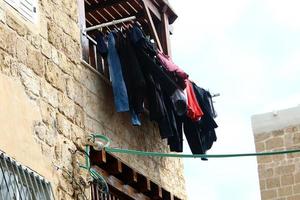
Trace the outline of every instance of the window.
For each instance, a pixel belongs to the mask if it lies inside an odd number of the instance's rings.
[[[54,200],[53,195],[51,187],[49,182],[48,182],[42,177],[36,173],[29,169],[21,165],[12,159],[6,156],[5,154],[0,152],[0,200],[14,199],[15,200]]]
[[[107,62],[105,56],[100,56],[97,52],[97,44],[96,37],[100,30],[96,30],[84,31],[88,28],[98,25],[118,20],[135,17],[134,21],[141,26],[142,26],[145,33],[153,38],[160,49],[164,51],[166,54],[170,54],[169,37],[169,29],[168,31],[169,24],[173,23],[177,17],[176,13],[172,10],[167,1],[163,0],[157,0],[153,1],[149,0],[113,0],[109,1],[105,0],[79,0],[79,21],[81,29],[82,60],[87,64],[102,74],[106,77],[109,77]],[[101,33],[106,33],[116,29],[124,28],[131,23],[131,20],[127,21],[122,21],[122,23],[114,24],[114,23],[101,28]]]
[[[15,9],[24,17],[28,20],[32,22],[35,22],[37,18],[37,0],[5,0],[5,2],[6,2]]]

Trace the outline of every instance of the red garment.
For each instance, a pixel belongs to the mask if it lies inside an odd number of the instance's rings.
[[[200,120],[200,118],[204,115],[202,110],[198,103],[197,99],[194,92],[193,87],[190,81],[187,78],[186,82],[186,86],[187,100],[187,107],[188,107],[187,111],[187,115],[192,121],[196,121]]]

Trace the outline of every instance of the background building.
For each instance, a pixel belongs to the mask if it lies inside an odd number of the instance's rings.
[[[91,189],[87,181],[88,174],[80,168],[78,163],[84,164],[84,157],[82,140],[90,133],[100,133],[106,135],[113,140],[110,146],[148,151],[168,152],[168,144],[160,139],[157,127],[149,120],[147,115],[143,116],[143,125],[139,127],[132,127],[128,113],[115,113],[113,102],[112,89],[107,78],[106,70],[102,60],[98,59],[90,36],[85,35],[81,32],[86,26],[90,26],[121,18],[134,12],[140,21],[146,21],[149,25],[147,30],[161,46],[165,53],[169,53],[168,27],[177,17],[166,1],[106,1],[42,0],[38,1],[32,0],[5,0],[0,2],[0,143],[2,173],[0,184],[6,188],[4,178],[16,184],[8,189],[1,190],[0,197],[9,199],[8,196],[34,196],[38,199],[49,199],[50,194],[49,185],[51,185],[55,199],[84,199],[83,190],[89,199],[94,198],[91,194]],[[135,198],[142,199],[186,199],[182,160],[173,158],[155,158],[119,155],[115,157],[105,154],[105,157],[97,157],[93,162],[98,168],[110,180],[114,178],[115,182],[109,181],[117,196],[123,195],[125,199]]]
[[[252,125],[255,139],[256,151],[259,152],[281,150],[296,149],[300,149],[300,106],[292,108],[253,116],[252,119]],[[257,157],[259,175],[261,194],[262,200],[270,199],[287,200],[293,200],[300,199],[300,156],[299,152],[294,154],[280,155]]]

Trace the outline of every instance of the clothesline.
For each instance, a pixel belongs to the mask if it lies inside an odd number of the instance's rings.
[[[169,153],[153,152],[136,150],[128,149],[124,149],[112,147],[109,147],[111,143],[111,139],[105,136],[106,135],[96,134],[91,134],[90,139],[94,145],[94,147],[98,150],[102,149],[109,153],[117,153],[135,155],[141,156],[162,157],[166,157],[187,158],[227,158],[240,157],[261,156],[268,156],[284,154],[300,153],[300,149],[283,150],[279,151],[260,152],[256,153],[249,153],[227,154],[187,154]]]

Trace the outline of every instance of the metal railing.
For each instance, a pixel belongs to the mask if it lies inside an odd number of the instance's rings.
[[[49,182],[48,182],[42,177],[33,171],[28,168],[23,166],[4,154],[3,152],[0,152],[0,200],[53,200],[54,198],[51,186]]]
[[[97,52],[97,43],[92,37],[82,30],[81,33],[82,35],[88,39],[88,59],[86,60],[84,60],[87,64],[93,68],[101,74],[107,78],[109,77],[108,66],[106,58],[104,58],[99,54]]]
[[[91,188],[92,190],[92,200],[131,200],[135,199],[131,197],[124,193],[120,191],[116,192],[118,190],[113,187],[109,185],[109,193],[104,193],[99,186],[99,185],[94,183]]]

